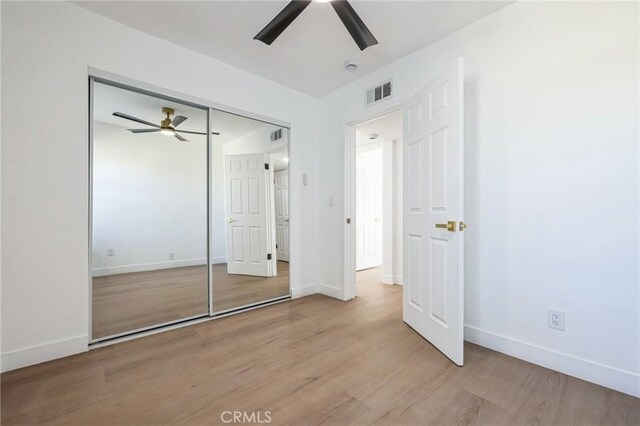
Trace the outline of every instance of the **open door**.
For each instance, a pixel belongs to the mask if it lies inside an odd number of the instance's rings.
[[[404,105],[404,119],[404,272],[403,317],[404,321],[459,366],[463,365],[463,321],[464,302],[463,250],[464,246],[463,173],[463,62],[461,57],[445,74],[433,80]]]
[[[269,277],[273,275],[273,268],[270,232],[270,198],[268,194],[269,171],[266,154],[256,154],[232,155],[224,155],[225,169],[225,209],[227,225],[227,273],[232,274],[238,274]]]
[[[274,172],[275,208],[276,212],[277,248],[277,260],[282,261],[289,262],[290,253],[289,242],[289,215],[288,182],[288,169]]]
[[[382,147],[357,153],[356,169],[356,271],[381,266],[382,264],[382,178],[383,174],[382,163]]]

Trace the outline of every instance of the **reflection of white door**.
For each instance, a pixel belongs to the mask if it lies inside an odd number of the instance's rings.
[[[458,221],[463,221],[463,83],[462,58],[446,74],[433,80],[404,106],[404,264],[403,320],[458,365],[463,365],[463,310],[464,306],[463,233]]]
[[[276,215],[276,231],[277,253],[277,260],[289,262],[290,247],[289,244],[289,209],[288,186],[288,170],[274,172],[275,209]]]
[[[267,159],[265,154],[232,155],[225,155],[225,208],[227,224],[227,270],[229,274],[239,274],[259,276],[270,276],[270,262],[267,257],[269,253],[268,232],[268,201],[267,193],[269,172],[265,167]]]
[[[356,270],[360,270],[375,267],[382,264],[382,157],[382,149],[375,149],[357,153],[356,171]]]

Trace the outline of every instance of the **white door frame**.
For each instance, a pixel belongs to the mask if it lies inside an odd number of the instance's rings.
[[[362,114],[344,123],[343,127],[344,151],[343,179],[344,209],[343,215],[344,237],[344,281],[343,300],[350,300],[357,296],[356,267],[356,229],[355,225],[356,201],[355,195],[356,191],[356,126],[375,120],[394,112],[401,111],[404,104],[407,99],[403,98],[394,98],[377,107],[366,111]]]

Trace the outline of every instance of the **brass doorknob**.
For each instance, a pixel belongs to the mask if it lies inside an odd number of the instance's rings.
[[[436,223],[435,226],[437,228],[446,229],[447,231],[454,232],[456,231],[456,221],[449,221],[446,223]]]
[[[231,223],[235,221],[233,218],[230,217],[226,219],[227,223]]]

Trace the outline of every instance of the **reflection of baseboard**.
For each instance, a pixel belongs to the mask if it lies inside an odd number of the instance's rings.
[[[211,264],[222,264],[226,263],[226,257],[222,256],[223,257],[212,257],[211,260]]]
[[[206,258],[199,258],[197,259],[192,259],[170,260],[162,262],[129,265],[115,266],[93,269],[93,276],[103,276],[127,273],[149,271],[181,267],[204,265],[206,264]]]

